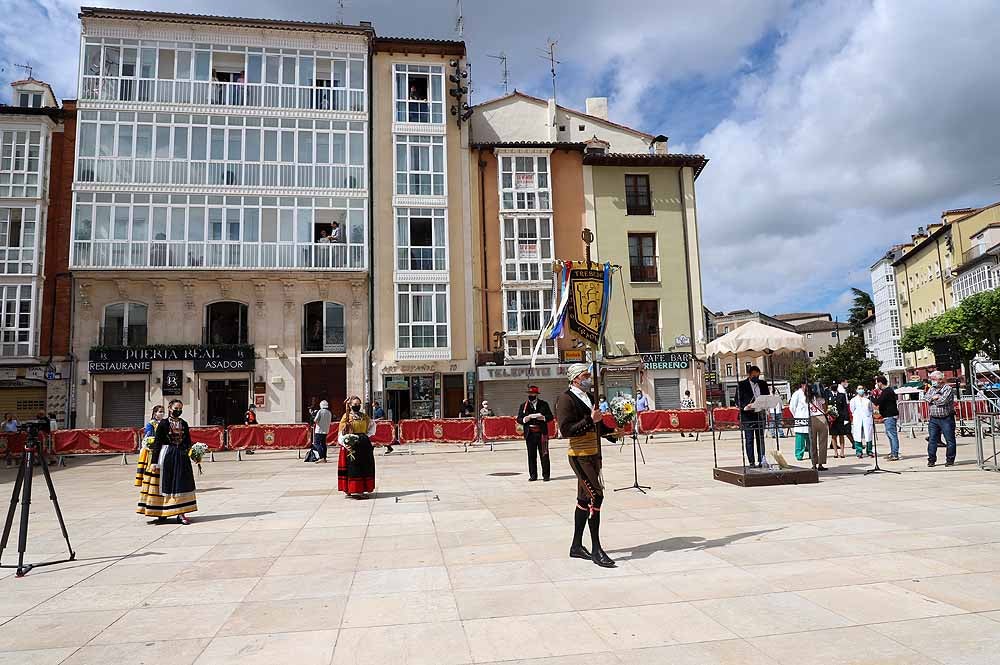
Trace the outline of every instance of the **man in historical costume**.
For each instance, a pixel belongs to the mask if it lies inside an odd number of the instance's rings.
[[[181,524],[190,524],[186,514],[197,511],[194,475],[189,453],[192,445],[188,423],[182,419],[183,407],[181,400],[174,399],[168,404],[167,417],[160,420],[156,428],[151,460],[151,471],[144,482],[138,512],[157,518],[157,522],[163,522],[167,517],[176,516]]]
[[[556,405],[556,416],[561,434],[569,439],[569,463],[578,480],[577,504],[574,517],[574,534],[569,557],[589,559],[601,567],[617,567],[601,546],[599,535],[601,510],[604,498],[604,488],[601,471],[602,466],[601,447],[598,434],[614,442],[614,429],[604,424],[602,413],[595,403],[592,395],[593,381],[589,364],[577,363],[568,368],[569,389],[558,398]],[[592,547],[589,553],[582,543],[584,527],[589,525]]]
[[[522,426],[527,448],[528,459],[529,481],[534,481],[538,480],[537,457],[541,457],[541,464],[543,481],[550,481],[550,461],[548,443],[548,424],[555,419],[548,404],[539,397],[540,392],[538,386],[530,385],[528,389],[528,396],[526,401],[519,406],[516,422]]]
[[[748,373],[748,378],[739,382],[737,388],[737,397],[741,426],[743,430],[747,462],[749,466],[753,467],[763,463],[764,453],[764,439],[765,413],[748,409],[749,405],[758,397],[762,395],[769,395],[770,391],[767,382],[760,379],[761,371],[759,367],[751,366]]]

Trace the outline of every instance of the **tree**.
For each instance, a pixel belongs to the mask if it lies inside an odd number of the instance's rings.
[[[807,359],[797,358],[790,363],[788,371],[788,376],[789,382],[793,389],[797,389],[800,384],[804,382],[814,382],[816,378],[815,372],[812,363]]]
[[[867,347],[863,339],[858,336],[850,336],[843,340],[840,344],[829,347],[826,352],[814,362],[815,374],[816,378],[826,385],[838,382],[846,378],[852,387],[858,385],[873,386],[875,377],[880,373],[881,362],[876,358],[869,357]]]
[[[977,355],[982,354],[994,359],[1000,358],[1000,288],[966,297],[957,307],[947,310],[942,314],[907,328],[900,340],[900,349],[905,352],[914,352],[924,349],[931,349],[935,338],[946,336],[954,336],[958,346],[964,368],[968,368],[969,364]]]
[[[854,296],[853,304],[849,310],[849,315],[848,322],[854,335],[858,336],[862,335],[861,322],[869,316],[869,313],[874,311],[874,305],[871,296],[866,292],[853,286],[851,290]]]

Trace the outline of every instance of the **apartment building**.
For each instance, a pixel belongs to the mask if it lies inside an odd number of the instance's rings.
[[[984,226],[969,235],[970,247],[963,253],[961,263],[954,268],[953,273],[954,278],[952,283],[953,303],[957,306],[965,298],[984,291],[1000,288],[1000,202],[974,212],[972,218],[983,217]]]
[[[240,423],[248,404],[255,403],[261,422],[301,422],[311,401],[327,398],[336,409],[348,394],[366,394],[370,351],[369,273],[371,260],[369,121],[369,51],[374,32],[370,26],[217,17],[83,7],[81,11],[81,57],[70,266],[75,276],[73,341],[77,356],[76,406],[79,426],[134,426],[142,422],[152,406],[176,396],[185,401],[188,420],[195,425]]]
[[[899,343],[902,333],[895,271],[893,264],[900,255],[902,249],[897,246],[890,249],[877,261],[870,268],[874,309],[874,326],[873,341],[868,343],[869,348],[881,364],[881,371],[889,380],[891,385],[899,385],[905,381],[905,367]]]
[[[75,118],[74,102],[66,101],[61,107],[49,85],[30,77],[11,83],[11,104],[0,104],[0,413],[13,413],[19,421],[33,419],[39,410],[54,414],[61,424],[71,422],[70,399],[72,368],[69,361],[70,287],[67,261]]]
[[[478,357],[477,377],[482,395],[498,413],[513,413],[530,382],[550,397],[565,389],[566,365],[589,357],[571,336],[542,344],[535,368],[529,364],[538,333],[551,316],[554,299],[553,261],[585,259],[582,231],[588,228],[594,235],[592,260],[622,266],[615,278],[613,303],[605,341],[606,368],[602,383],[608,397],[642,388],[660,409],[678,405],[684,389],[701,396],[706,328],[702,309],[694,180],[708,162],[703,156],[668,154],[666,137],[647,134],[609,120],[606,98],[588,98],[585,113],[515,91],[509,95],[477,105],[471,120],[471,162],[468,170],[472,193],[473,243],[477,250],[472,272],[479,298],[475,313],[474,342]]]
[[[804,339],[805,349],[808,359],[813,360],[818,358],[828,351],[831,347],[836,346],[844,339],[852,334],[849,324],[834,321],[830,313],[796,313],[778,314],[773,317],[793,326],[796,332],[800,333]]]
[[[472,341],[473,282],[470,268],[473,253],[468,175],[467,76],[464,42],[397,38],[376,38],[373,43],[373,160],[375,164],[373,198],[376,270],[373,275],[375,352],[372,365],[374,398],[384,403],[389,418],[457,417],[463,398],[475,395],[475,357]]]

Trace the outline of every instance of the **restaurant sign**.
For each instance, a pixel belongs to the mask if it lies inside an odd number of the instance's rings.
[[[675,352],[673,353],[647,353],[639,354],[644,365],[647,370],[684,369],[691,368],[692,354],[688,352]]]
[[[91,349],[89,359],[89,373],[94,374],[122,374],[151,373],[153,361],[169,361],[176,362],[191,361],[195,372],[253,372],[255,360],[253,346],[194,346],[178,345],[176,346],[156,346],[104,349]]]

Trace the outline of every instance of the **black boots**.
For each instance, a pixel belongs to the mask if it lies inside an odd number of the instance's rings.
[[[589,510],[581,509],[578,505],[574,512],[574,534],[572,543],[569,554],[571,558],[577,558],[589,560],[592,558],[591,553],[583,546],[582,542],[583,532],[588,520]]]
[[[606,554],[601,546],[599,538],[600,518],[600,511],[594,511],[589,519],[589,524],[592,541],[592,561],[597,565],[606,568],[612,568],[616,567],[616,563]]]

